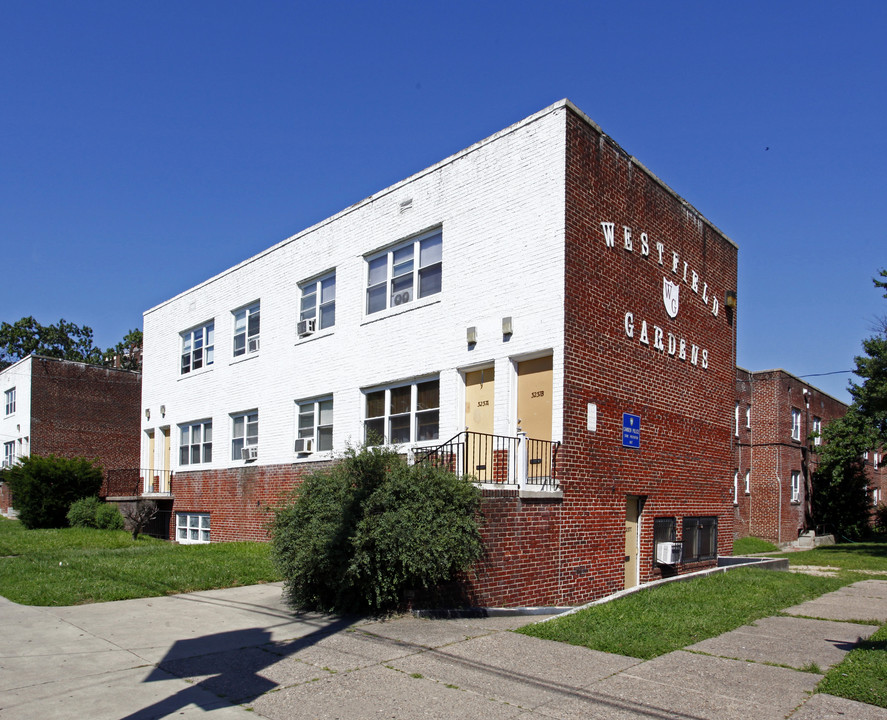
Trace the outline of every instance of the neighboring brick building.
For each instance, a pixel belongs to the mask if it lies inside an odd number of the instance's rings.
[[[122,468],[137,468],[139,461],[139,448],[141,376],[137,373],[106,368],[87,364],[31,355],[0,371],[0,399],[3,403],[0,419],[0,441],[3,445],[2,464],[6,466],[27,455],[56,455],[67,458],[82,457],[97,461],[106,472]],[[12,502],[5,484],[0,490],[0,513],[11,514]]]
[[[671,573],[700,569],[733,549],[732,431],[735,379],[736,246],[569,102],[561,101],[239,264],[145,313],[141,491],[172,503],[171,531],[180,542],[266,538],[267,508],[319,463],[328,463],[348,445],[378,436],[419,460],[430,451],[476,477],[483,490],[485,558],[472,569],[464,585],[472,601],[484,605],[575,605]],[[683,543],[683,563],[661,565],[655,558],[674,543]]]
[[[848,406],[806,382],[781,369],[752,372],[737,367],[736,384],[736,401],[733,432],[735,451],[734,493],[735,525],[737,537],[755,536],[779,543],[793,542],[802,533],[810,530],[810,499],[811,477],[816,468],[816,447],[821,443],[820,433],[828,423],[846,413]]]

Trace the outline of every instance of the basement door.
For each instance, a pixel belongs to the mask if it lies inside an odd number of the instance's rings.
[[[624,586],[626,590],[639,584],[639,540],[640,518],[642,506],[642,498],[635,496],[627,496],[626,503],[625,536],[625,553]]]
[[[465,426],[469,433],[477,433],[481,436],[469,434],[467,437],[465,451],[466,455],[465,464],[468,473],[475,476],[479,482],[495,482],[494,463],[494,449],[491,437],[494,431],[494,366],[465,373]]]
[[[160,429],[162,440],[163,448],[162,462],[163,466],[160,470],[157,491],[162,493],[166,493],[170,492],[170,478],[171,440],[169,427],[164,427]]]

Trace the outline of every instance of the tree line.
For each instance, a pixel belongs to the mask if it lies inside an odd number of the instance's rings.
[[[130,370],[141,371],[142,330],[132,329],[114,346],[103,350],[94,344],[92,327],[76,325],[61,318],[56,324],[42,325],[31,315],[12,323],[3,321],[0,325],[0,370],[32,354],[108,367],[117,367]]]

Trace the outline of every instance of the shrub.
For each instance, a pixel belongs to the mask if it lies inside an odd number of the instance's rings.
[[[12,467],[3,471],[1,478],[8,483],[15,498],[15,506],[23,526],[28,529],[65,527],[69,524],[66,515],[73,502],[79,499],[97,495],[102,485],[102,469],[83,458],[68,459],[51,455],[25,457]]]
[[[482,548],[477,519],[481,493],[472,483],[445,470],[424,465],[410,465],[393,450],[382,448],[350,449],[338,463],[310,474],[296,491],[292,502],[276,510],[272,525],[272,557],[285,582],[289,598],[301,607],[333,611],[384,610],[400,605],[409,591],[430,588],[451,579],[481,556]]]
[[[96,509],[95,518],[96,527],[100,529],[115,530],[120,530],[124,528],[124,519],[119,509],[115,504],[109,503],[103,503]]]
[[[93,496],[79,499],[72,503],[66,515],[68,522],[72,527],[91,528],[97,528],[96,516],[99,509],[103,504],[101,500],[97,497]]]
[[[880,533],[887,533],[887,504],[881,503],[875,508],[874,517],[874,529]]]

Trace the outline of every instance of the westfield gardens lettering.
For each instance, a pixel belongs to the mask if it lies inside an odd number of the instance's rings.
[[[677,276],[678,283],[672,281],[664,270],[662,297],[664,308],[669,318],[676,319],[679,311],[681,285],[688,287],[715,318],[719,315],[720,306],[716,295],[695,270],[674,251],[669,252],[661,240],[653,243],[646,232],[641,232],[637,242],[629,226],[622,226],[622,245],[625,251],[633,253],[637,250],[643,258],[652,257],[663,269],[670,267],[672,276]],[[709,363],[709,351],[662,327],[644,319],[636,320],[634,313],[629,310],[624,314],[624,330],[628,339],[637,337],[638,342],[677,359],[708,369]],[[606,248],[616,249],[616,228],[614,223],[601,221],[601,227]]]

